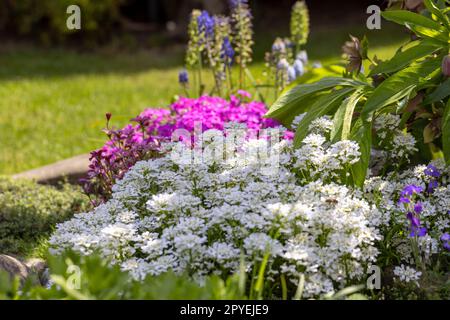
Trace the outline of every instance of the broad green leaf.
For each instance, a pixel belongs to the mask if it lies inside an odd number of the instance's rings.
[[[357,186],[362,188],[366,177],[370,159],[371,154],[372,136],[372,126],[371,122],[364,122],[359,118],[355,123],[351,134],[350,139],[356,141],[360,148],[360,154],[361,152],[360,160],[352,166],[351,171],[352,173],[353,183]]]
[[[393,10],[389,11],[385,11],[380,14],[385,18],[385,19],[399,24],[405,25],[414,25],[432,29],[437,30],[443,31],[445,30],[439,23],[432,20],[422,15],[414,13],[409,11],[403,10]]]
[[[430,94],[424,99],[423,104],[424,105],[430,104],[442,100],[447,97],[450,96],[450,78],[446,78],[448,79],[446,80],[437,87],[437,89]]]
[[[438,8],[434,2],[430,0],[424,0],[424,3],[428,10],[434,15],[443,23],[446,25],[447,29],[450,29],[450,21],[449,19],[440,8]]]
[[[351,79],[339,77],[327,77],[315,83],[299,85],[282,93],[280,96],[270,108],[265,117],[270,118],[274,118],[280,121],[285,125],[290,125],[286,119],[291,118],[293,114],[298,114],[306,110],[310,107],[310,101],[312,95],[319,92],[324,92],[340,86],[348,87],[348,86],[352,87],[362,85],[368,85],[365,83]]]
[[[376,110],[392,104],[405,97],[411,94],[412,91],[426,78],[438,68],[440,68],[440,61],[437,59],[432,59],[411,66],[400,71],[390,77],[379,85],[368,99],[363,109],[362,114],[363,118],[367,119],[370,114]]]
[[[383,62],[378,65],[370,72],[369,77],[376,74],[387,73],[391,73],[400,70],[405,67],[409,65],[413,62],[418,59],[426,56],[432,53],[438,49],[435,45],[422,43],[420,43],[413,47],[406,49],[405,51],[399,52],[391,59]]]
[[[348,139],[350,133],[354,110],[356,106],[360,99],[364,96],[363,89],[357,89],[353,94],[344,100],[338,109],[333,119],[334,121],[334,125],[331,134],[331,139],[332,141]]]
[[[449,35],[448,37],[449,32],[446,30],[436,30],[420,26],[411,25],[407,25],[407,27],[419,36],[432,40],[438,40],[442,47],[443,46],[447,45],[449,42]]]
[[[350,88],[344,88],[322,96],[311,106],[307,114],[303,118],[298,125],[294,141],[294,146],[296,147],[300,146],[301,143],[307,134],[310,123],[315,119],[324,115],[330,112],[339,105],[346,95],[350,94],[356,88],[352,87]]]
[[[449,100],[445,108],[444,113],[442,119],[442,138],[443,150],[446,162],[450,165],[450,100]]]

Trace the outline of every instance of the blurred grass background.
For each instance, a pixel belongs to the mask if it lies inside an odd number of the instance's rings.
[[[120,127],[147,107],[164,107],[168,105],[175,94],[182,94],[177,82],[178,71],[182,68],[184,59],[184,47],[180,45],[148,50],[141,49],[120,51],[107,47],[90,52],[82,52],[59,48],[45,49],[31,45],[10,44],[5,43],[0,50],[0,174],[12,174],[47,164],[99,148],[104,142],[106,138],[101,131],[104,126],[104,114],[110,111],[113,115],[113,125]],[[318,60],[324,64],[341,61],[341,47],[350,34],[361,37],[366,33],[370,43],[370,56],[376,55],[380,58],[387,58],[393,55],[398,46],[409,38],[400,28],[384,23],[382,30],[370,31],[360,26],[342,24],[337,26],[312,27],[310,40],[306,48],[312,61]],[[273,30],[256,36],[255,59],[250,70],[263,83],[264,52],[269,50],[275,37],[287,35]]]

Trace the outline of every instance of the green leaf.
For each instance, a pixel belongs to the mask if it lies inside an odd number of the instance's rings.
[[[379,109],[394,103],[403,98],[410,95],[413,90],[429,75],[438,68],[440,68],[440,61],[437,59],[432,59],[421,63],[415,64],[396,73],[380,84],[369,98],[364,107],[362,113],[363,118],[367,119],[371,113],[378,109]]]
[[[385,11],[380,14],[387,20],[400,24],[407,26],[408,25],[414,25],[436,30],[444,31],[444,28],[438,23],[422,15],[414,13],[409,11],[403,10],[393,10],[389,11]]]
[[[368,58],[368,54],[369,42],[366,36],[365,35],[361,41],[361,56],[363,60],[366,60]]]
[[[450,164],[450,100],[449,100],[445,108],[444,113],[442,119],[442,138],[443,150],[445,158],[447,163]]]
[[[372,127],[371,122],[364,122],[359,118],[355,123],[354,127],[352,131],[350,139],[356,141],[360,148],[360,154],[361,152],[360,160],[352,166],[351,171],[352,173],[353,183],[357,186],[361,188],[363,187],[369,165],[370,158],[371,154],[372,136]]]
[[[350,133],[354,110],[356,106],[360,99],[364,96],[363,89],[358,89],[349,97],[344,100],[338,109],[334,117],[334,125],[331,134],[331,141],[341,140],[340,139],[344,140],[348,139]]]
[[[444,46],[448,44],[449,39],[447,30],[436,30],[420,26],[411,25],[407,25],[407,27],[419,36],[433,40],[436,40],[440,42],[441,46]]]
[[[330,112],[341,103],[345,96],[356,89],[352,87],[350,88],[344,88],[322,96],[311,106],[309,112],[303,118],[298,125],[294,141],[294,146],[297,147],[299,146],[307,134],[310,123],[315,119],[324,115]]]
[[[442,12],[444,11],[439,8],[438,8],[434,2],[430,0],[424,0],[424,3],[428,10],[434,15],[443,23],[446,25],[447,29],[450,29],[450,21],[448,17]]]
[[[410,65],[414,61],[421,58],[426,56],[432,53],[438,49],[435,45],[430,44],[426,44],[422,42],[415,46],[407,49],[405,51],[399,52],[391,59],[383,62],[378,65],[370,72],[369,77],[376,74],[387,73],[391,73],[402,69],[406,66]]]
[[[447,97],[450,96],[450,78],[447,78],[444,82],[439,85],[435,91],[434,91],[425,98],[423,102],[423,105],[427,105],[442,100]]]
[[[315,83],[299,85],[282,93],[271,107],[265,117],[277,119],[282,122],[285,126],[289,126],[290,124],[289,120],[296,116],[295,115],[305,111],[310,105],[311,101],[308,101],[313,94],[341,86],[356,86],[364,83],[351,79],[339,77],[327,77]]]

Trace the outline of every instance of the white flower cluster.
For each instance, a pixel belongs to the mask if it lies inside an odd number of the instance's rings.
[[[270,254],[267,276],[269,280],[279,281],[279,275],[284,274],[295,286],[302,273],[306,279],[304,297],[313,297],[341,288],[349,281],[364,278],[367,264],[375,262],[378,252],[373,243],[380,238],[377,227],[381,220],[380,212],[347,187],[326,181],[331,172],[342,172],[359,158],[358,144],[348,141],[331,144],[317,132],[309,135],[300,149],[294,150],[290,141],[283,141],[270,146],[267,139],[247,141],[235,156],[223,162],[178,164],[167,156],[137,163],[113,189],[113,198],[90,213],[78,214],[71,220],[59,225],[50,242],[54,252],[58,253],[70,248],[86,255],[96,251],[110,259],[139,279],[148,274],[155,275],[171,270],[178,273],[187,272],[200,281],[205,276],[211,274],[227,275],[238,270],[243,256],[248,271],[258,267],[265,254]],[[260,174],[261,158],[248,156],[251,150],[264,145],[280,156],[277,175],[264,175]]]
[[[344,140],[331,144],[327,138],[332,128],[333,122],[326,117],[316,119],[312,122],[309,128],[310,134],[306,136],[301,147],[294,151],[294,157],[296,160],[293,164],[293,170],[301,178],[303,182],[312,181],[319,179],[328,182],[346,183],[350,173],[350,166],[359,161],[360,153],[358,144],[352,141]]]
[[[417,271],[413,268],[406,266],[402,264],[401,266],[396,266],[393,271],[395,276],[401,281],[407,283],[412,282],[418,285],[418,281],[420,278],[423,272]]]
[[[413,135],[410,133],[400,129],[400,125],[401,121],[400,116],[388,113],[384,113],[377,116],[374,122],[374,128],[376,131],[378,139],[378,144],[380,149],[374,156],[374,161],[382,162],[382,165],[389,164],[395,164],[398,166],[405,162],[409,162],[409,157],[419,150],[416,147],[416,141]]]

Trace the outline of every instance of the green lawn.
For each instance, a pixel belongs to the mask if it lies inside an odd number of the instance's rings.
[[[183,47],[148,51],[109,53],[104,50],[93,53],[79,53],[65,49],[40,49],[28,46],[6,45],[0,51],[0,174],[11,174],[43,165],[75,155],[88,152],[101,146],[105,139],[101,131],[104,125],[104,113],[113,112],[113,124],[120,127],[146,107],[165,107],[174,95],[180,92],[177,82],[177,74],[183,63]],[[350,32],[357,37],[367,32],[371,43],[371,55],[376,54],[381,58],[388,58],[407,37],[401,30],[388,26],[380,31],[357,30],[347,27],[313,30],[308,47],[310,58],[325,63],[339,60],[341,52],[340,48]],[[273,38],[269,32],[266,36],[257,39],[257,47],[256,60],[252,67],[253,73],[260,79],[263,68],[263,51],[269,49]]]

